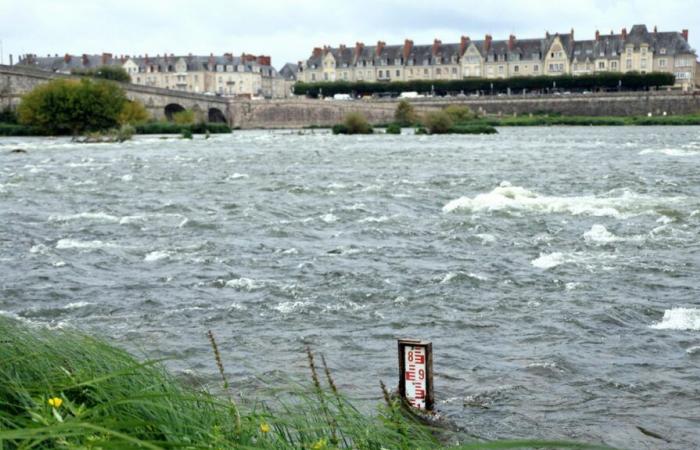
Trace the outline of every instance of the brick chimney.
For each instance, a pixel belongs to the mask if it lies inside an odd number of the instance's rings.
[[[689,34],[688,29],[683,29],[681,34],[686,42],[688,41]]]
[[[110,53],[103,53],[102,56],[102,65],[108,65],[111,61],[113,57],[114,56]]]
[[[627,38],[627,30],[626,28],[622,28],[621,33],[622,40],[626,40]]]
[[[546,39],[550,39],[550,35],[549,31],[546,31]]]
[[[657,26],[655,24],[653,32],[655,37],[657,36],[658,30]]]
[[[441,40],[435,38],[432,47],[432,55],[435,56],[438,52],[442,44]]]
[[[467,48],[469,47],[470,43],[470,38],[467,36],[462,36],[460,42],[460,55],[463,55]]]
[[[595,40],[598,41],[600,40],[600,34],[599,30],[596,30],[595,35]]]
[[[407,61],[409,57],[413,47],[414,43],[412,40],[406,39],[405,40],[402,53],[404,61]]]
[[[145,57],[145,63],[148,64],[150,63],[150,59],[148,54],[146,52]]]
[[[574,28],[571,28],[570,35],[571,40],[574,41],[575,37]]]
[[[323,51],[322,48],[318,47],[316,47],[313,49],[312,56],[316,58],[317,58],[321,56]]]
[[[258,65],[259,64],[263,66],[271,66],[271,56],[261,55],[257,58]]]
[[[341,43],[340,45],[339,43],[339,47],[340,51],[345,51],[347,49],[346,45]]]
[[[364,48],[364,43],[360,42],[356,42],[354,55],[355,59],[355,61],[357,61],[362,53],[362,52]]]
[[[376,56],[380,56],[382,52],[386,45],[387,44],[383,41],[379,41],[377,42],[376,51]]]
[[[82,57],[82,65],[85,66],[89,66],[89,58],[87,54],[83,54]]]
[[[516,39],[515,35],[511,34],[509,37],[508,46],[509,51],[511,51],[514,49],[516,41]]]
[[[67,52],[64,56],[64,62],[67,64],[71,62],[72,58],[73,57],[69,54]]]
[[[485,39],[484,48],[485,52],[487,52],[490,50],[492,42],[492,37],[490,34],[486,34],[488,35],[485,35]]]

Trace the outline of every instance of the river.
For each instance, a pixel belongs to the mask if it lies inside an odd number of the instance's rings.
[[[211,329],[217,337],[228,376],[236,389],[254,391],[265,380],[306,376],[305,346],[325,355],[343,391],[369,406],[381,400],[378,380],[397,385],[396,338],[422,338],[433,342],[437,407],[454,422],[482,438],[559,438],[601,442],[625,448],[696,448],[700,440],[700,127],[503,128],[495,136],[334,136],[321,131],[247,131],[191,141],[143,136],[125,144],[79,145],[66,139],[0,138],[0,314],[51,327],[73,327],[105,337],[145,358],[166,358],[173,371],[215,382],[216,369],[205,333]],[[670,443],[642,433],[638,427],[660,434]]]

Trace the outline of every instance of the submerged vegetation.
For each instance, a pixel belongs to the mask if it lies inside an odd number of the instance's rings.
[[[435,449],[450,446],[460,449],[553,448],[604,448],[599,446],[560,442],[520,441],[488,442],[456,445],[466,437],[455,432],[439,431],[423,424],[383,388],[385,402],[375,415],[362,414],[340,393],[323,358],[323,369],[319,368],[312,353],[307,352],[312,382],[306,387],[300,385],[267,401],[236,401],[232,395],[214,335],[209,333],[215,362],[223,381],[224,396],[214,396],[201,388],[184,386],[157,362],[140,362],[130,355],[99,340],[73,331],[29,326],[0,316],[0,449],[55,448],[108,449],[134,448],[155,449],[167,448],[212,449],[249,448],[291,449]]]

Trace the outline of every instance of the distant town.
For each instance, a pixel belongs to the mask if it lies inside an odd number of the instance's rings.
[[[478,41],[463,35],[458,43],[444,43],[438,39],[427,45],[416,45],[408,39],[401,45],[389,45],[381,41],[371,46],[358,42],[353,46],[316,47],[305,61],[284,64],[279,70],[275,69],[269,56],[258,56],[244,53],[239,56],[229,53],[209,56],[164,54],[135,56],[106,53],[99,55],[49,55],[42,57],[31,54],[21,56],[16,64],[59,73],[66,73],[105,66],[119,66],[127,72],[133,84],[227,97],[266,98],[291,98],[295,83],[352,82],[380,82],[430,80],[458,80],[472,78],[499,79],[536,76],[587,75],[602,73],[669,73],[675,76],[675,88],[690,91],[700,88],[700,67],[696,52],[688,43],[688,30],[668,31],[649,30],[646,25],[635,25],[628,31],[625,27],[618,33],[603,34],[597,31],[590,39],[578,39],[573,29],[566,33],[545,33],[543,37],[520,39],[513,35],[504,40],[494,40],[490,34]]]

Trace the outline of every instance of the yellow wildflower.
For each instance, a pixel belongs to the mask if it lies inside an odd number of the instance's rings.
[[[322,450],[326,448],[327,443],[325,439],[319,439],[317,442],[312,445],[311,449],[314,450]]]
[[[48,399],[48,404],[53,407],[55,408],[59,408],[62,405],[63,401],[61,398],[55,397],[53,397]]]
[[[264,422],[260,424],[260,431],[263,433],[268,433],[270,430],[270,425]]]

